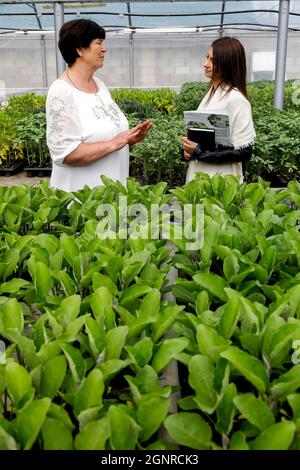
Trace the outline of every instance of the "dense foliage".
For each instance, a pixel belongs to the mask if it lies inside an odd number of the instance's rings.
[[[185,184],[186,166],[181,160],[182,137],[185,133],[182,111],[197,108],[208,88],[208,83],[193,82],[184,84],[178,94],[167,88],[154,90],[126,89],[113,90],[111,94],[127,116],[131,125],[141,120],[150,118],[154,124],[150,134],[146,140],[131,149],[131,175],[148,184],[163,180],[173,187],[179,184]],[[277,186],[300,176],[300,149],[299,140],[300,114],[298,109],[299,101],[299,84],[286,81],[284,110],[281,112],[273,108],[274,83],[262,81],[249,84],[249,95],[253,110],[254,122],[257,134],[257,140],[252,159],[246,168],[246,181],[256,181],[260,175]],[[10,98],[6,107],[0,108],[0,131],[1,135],[0,152],[0,166],[10,166],[17,160],[24,160],[26,166],[52,166],[45,139],[45,112],[44,108],[45,98],[30,94],[19,97]]]
[[[8,100],[7,104],[0,109],[0,133],[1,137],[0,150],[0,166],[5,167],[10,167],[16,162],[23,161],[26,167],[51,167],[51,158],[46,143],[45,97],[36,95],[31,93],[20,96],[12,97]]]
[[[50,189],[45,181],[38,186],[0,187],[0,397],[0,449],[200,449],[299,449],[300,409],[300,361],[292,346],[300,339],[300,289],[299,264],[300,238],[297,224],[300,217],[300,184],[293,181],[285,191],[274,192],[263,182],[239,185],[235,177],[227,177],[199,175],[196,180],[167,194],[166,183],[143,187],[129,178],[126,186],[103,177],[104,185],[91,190],[87,188],[73,194]],[[171,229],[170,240],[120,236],[122,228],[117,222],[116,239],[102,237],[109,225],[108,215],[99,213],[100,204],[109,203],[118,210],[120,196],[127,197],[128,205],[140,203],[149,209],[152,204],[167,205],[176,197],[179,204],[204,204],[204,244],[200,250],[187,251],[185,241],[175,239]],[[166,382],[166,371],[173,358],[179,363],[179,386]],[[174,286],[168,286],[167,274],[171,266],[178,268],[179,277]],[[170,411],[170,403],[179,393],[178,412]],[[171,289],[175,299],[164,297]]]

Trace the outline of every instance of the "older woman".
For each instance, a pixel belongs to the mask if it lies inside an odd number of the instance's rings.
[[[230,37],[224,37],[214,41],[209,49],[204,67],[206,77],[210,79],[211,83],[210,89],[197,109],[212,110],[216,112],[226,110],[229,116],[230,135],[231,147],[223,148],[219,146],[213,151],[203,151],[200,145],[186,138],[183,139],[184,158],[190,161],[187,176],[187,181],[192,180],[197,172],[203,172],[212,176],[217,173],[225,175],[234,175],[243,180],[242,162],[250,160],[252,153],[252,148],[256,135],[253,124],[251,106],[248,98],[246,86],[246,57],[244,48],[238,39]]]
[[[92,20],[80,19],[67,22],[62,27],[59,34],[59,48],[64,59],[68,65],[66,71],[53,83],[49,89],[46,105],[47,123],[47,142],[53,162],[53,166],[50,186],[68,191],[75,191],[87,185],[91,188],[101,184],[100,175],[105,175],[115,180],[119,180],[124,184],[129,173],[129,151],[128,144],[136,144],[145,138],[151,126],[151,121],[146,121],[129,130],[127,119],[112,98],[106,85],[99,79],[92,75],[103,66],[106,50],[104,44],[105,30]]]

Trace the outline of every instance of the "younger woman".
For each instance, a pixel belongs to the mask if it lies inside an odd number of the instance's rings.
[[[244,47],[237,38],[224,37],[214,41],[209,49],[204,68],[206,77],[211,80],[211,88],[199,105],[198,110],[204,109],[218,111],[227,111],[229,118],[231,147],[216,146],[216,150],[203,152],[200,145],[184,137],[183,142],[184,156],[186,160],[190,160],[187,176],[187,182],[193,179],[197,172],[203,172],[212,176],[217,173],[225,175],[234,175],[243,178],[242,163],[251,159],[252,147],[256,136],[253,124],[251,106],[249,102],[246,87],[246,59]]]

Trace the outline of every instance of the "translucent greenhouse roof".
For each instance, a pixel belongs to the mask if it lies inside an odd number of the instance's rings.
[[[65,21],[80,17],[91,18],[110,30],[116,30],[130,27],[135,28],[193,27],[200,27],[204,30],[218,30],[222,24],[224,28],[236,29],[267,30],[277,29],[278,23],[279,0],[254,0],[250,1],[236,0],[166,1],[118,1],[102,2],[96,1],[82,2],[72,0],[64,4],[64,11]],[[53,0],[34,0],[30,2],[23,0],[0,0],[0,30],[2,34],[10,31],[27,29],[32,30],[40,29],[45,30],[54,30]],[[290,0],[290,11],[289,26],[290,30],[300,31],[300,0]]]

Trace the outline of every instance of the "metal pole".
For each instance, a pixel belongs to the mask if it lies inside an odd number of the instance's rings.
[[[134,80],[134,46],[133,33],[131,33],[129,37],[129,83],[130,89],[134,87],[135,78]],[[132,28],[132,24],[131,11],[130,2],[126,1],[127,10],[128,14],[128,24],[130,28]]]
[[[132,31],[129,36],[129,87],[132,88],[134,87],[135,80],[134,73],[134,40],[133,38],[134,34]]]
[[[56,65],[57,77],[59,77],[64,71],[66,67],[63,57],[62,57],[58,48],[59,32],[60,29],[64,23],[64,4],[60,2],[56,2],[55,4],[54,2],[54,17],[55,39],[55,43],[56,61]]]
[[[46,56],[46,50],[45,37],[42,33],[40,41],[41,51],[42,74],[43,85],[43,89],[44,88],[48,89],[47,65]],[[43,29],[42,24],[40,18],[41,15],[38,12],[37,8],[35,4],[31,4],[33,5],[30,5],[33,9],[36,15],[36,19],[39,27],[41,30]]]
[[[43,86],[43,88],[48,88],[48,83],[47,68],[46,51],[45,36],[43,35],[41,35],[41,41],[40,39],[41,49],[42,68]]]
[[[224,28],[223,30],[224,22],[224,16],[226,0],[223,0],[222,3],[221,21],[220,24],[219,36],[220,38],[223,37]]]
[[[284,96],[285,77],[286,67],[287,46],[288,36],[289,13],[290,9],[290,0],[280,0],[277,43],[276,61],[275,82],[274,107],[283,110]]]

